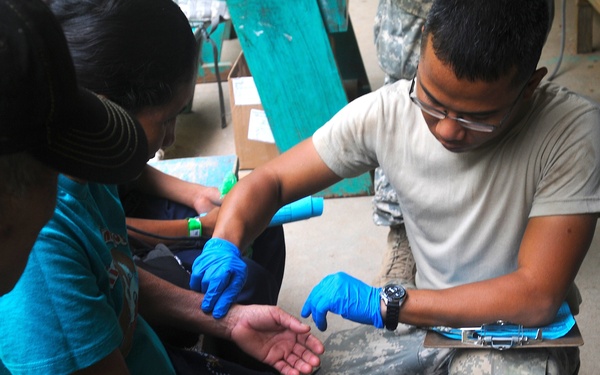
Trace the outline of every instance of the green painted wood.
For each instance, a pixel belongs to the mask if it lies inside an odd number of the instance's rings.
[[[327,34],[325,32],[316,1],[244,0],[227,0],[228,6],[236,32],[250,70],[253,76],[278,146],[281,151],[285,151],[309,136],[335,113],[347,103]]]
[[[309,137],[347,103],[347,100],[318,5],[316,1],[245,0],[226,0],[235,30],[257,88],[278,148],[283,152]],[[369,175],[365,174],[356,178],[345,180],[322,193],[323,196],[342,196],[363,195],[372,194],[372,183]]]
[[[338,32],[331,35],[334,56],[336,61],[338,61],[338,67],[342,80],[352,80],[356,82],[356,98],[372,91],[371,89],[367,74],[363,63],[358,44],[352,25],[350,18],[347,25],[347,30],[343,32]]]
[[[317,0],[324,24],[328,33],[347,32],[349,18],[348,5],[348,0]]]

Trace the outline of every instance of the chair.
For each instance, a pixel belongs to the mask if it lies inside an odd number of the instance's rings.
[[[593,10],[600,12],[600,0],[577,0],[577,53],[588,53],[593,51]]]
[[[212,60],[214,64],[213,71],[215,77],[218,84],[220,108],[221,114],[221,127],[224,128],[227,126],[224,100],[219,63],[221,47],[225,35],[228,35],[231,28],[231,23],[226,4],[224,1],[216,0],[175,0],[187,17],[199,47],[199,58],[198,77],[204,77],[207,70],[204,62]],[[193,98],[185,109],[185,112],[190,112]],[[211,48],[212,56],[206,51],[207,45]]]

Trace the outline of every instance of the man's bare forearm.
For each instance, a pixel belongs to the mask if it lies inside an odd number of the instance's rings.
[[[138,269],[140,297],[139,302],[139,312],[148,322],[162,325],[169,324],[174,328],[200,333],[210,334],[219,337],[228,338],[230,330],[228,327],[229,319],[224,318],[219,320],[214,319],[211,314],[204,314],[200,308],[204,295],[200,293],[178,287],[142,269]]]

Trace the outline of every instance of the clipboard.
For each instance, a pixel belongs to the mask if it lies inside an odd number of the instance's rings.
[[[571,347],[582,346],[584,343],[583,338],[576,322],[568,333],[562,337],[550,340],[529,340],[528,342],[521,344],[512,346],[511,349],[526,349],[533,348],[556,347]],[[446,337],[439,333],[431,330],[428,330],[424,340],[424,347],[429,348],[446,348],[479,349],[492,349],[492,347],[487,345],[480,345],[469,343],[465,343],[460,340],[457,340]]]
[[[233,172],[237,177],[239,168],[239,161],[237,155],[219,155],[215,156],[194,157],[170,159],[151,161],[147,164],[165,173],[176,177],[186,181],[205,185],[211,187],[219,187],[227,174]]]

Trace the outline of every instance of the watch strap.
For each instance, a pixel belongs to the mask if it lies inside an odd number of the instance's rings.
[[[395,303],[391,303],[387,305],[387,310],[386,314],[385,325],[386,329],[392,331],[396,329],[398,325],[399,317],[399,312],[400,308],[399,304]]]

